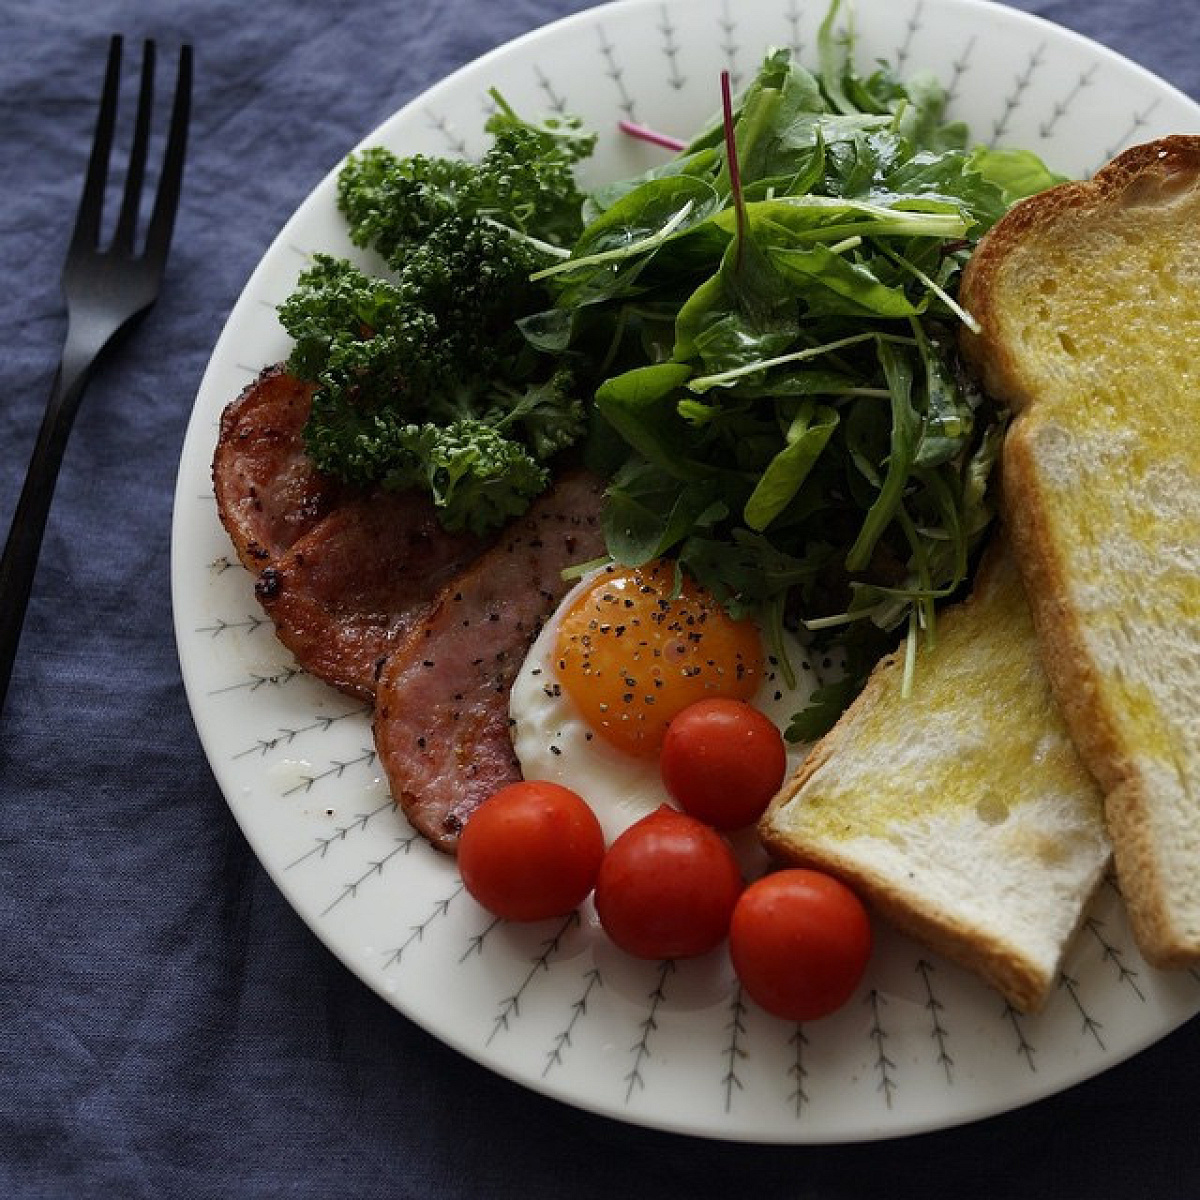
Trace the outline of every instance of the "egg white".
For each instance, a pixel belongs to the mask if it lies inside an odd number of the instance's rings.
[[[626,754],[590,728],[558,680],[553,661],[561,614],[568,609],[578,592],[589,585],[590,575],[568,594],[534,641],[511,689],[509,712],[513,744],[525,779],[552,781],[578,792],[594,810],[610,842],[634,822],[664,803],[673,803],[661,780],[657,756],[642,759]],[[793,715],[806,705],[819,680],[808,652],[798,637],[785,631],[785,647],[796,685],[789,689],[781,665],[768,659],[763,682],[751,702],[785,731]],[[788,743],[789,773],[804,759],[808,745]]]

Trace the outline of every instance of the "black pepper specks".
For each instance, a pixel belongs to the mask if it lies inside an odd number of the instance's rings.
[[[279,570],[274,567],[267,567],[261,573],[255,585],[255,592],[260,600],[274,599],[282,589],[283,579]]]

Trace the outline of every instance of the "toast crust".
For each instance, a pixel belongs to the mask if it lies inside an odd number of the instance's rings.
[[[1123,694],[1109,663],[1100,663],[1094,636],[1097,613],[1081,611],[1080,530],[1087,532],[1086,500],[1063,500],[1061,481],[1052,478],[1050,442],[1061,435],[1073,438],[1081,426],[1043,393],[1060,364],[1037,357],[1018,335],[1014,310],[1039,253],[1061,254],[1065,239],[1098,236],[1133,219],[1164,220],[1166,211],[1200,215],[1200,137],[1172,136],[1125,151],[1088,182],[1066,184],[1018,204],[983,240],[965,271],[959,298],[980,323],[980,333],[963,332],[962,347],[986,389],[1016,412],[1003,449],[1002,508],[1033,615],[1043,664],[1071,735],[1106,796],[1106,813],[1121,887],[1139,948],[1149,963],[1165,968],[1200,963],[1200,904],[1186,875],[1200,875],[1200,853],[1191,857],[1190,870],[1180,870],[1181,847],[1190,844],[1198,823],[1200,768],[1186,730],[1200,728],[1194,691],[1185,702],[1193,707],[1170,725],[1179,784],[1167,787],[1147,769],[1146,747],[1130,736],[1132,697]],[[1189,525],[1200,518],[1200,480],[1193,460],[1180,468],[1182,483],[1169,511]],[[1200,271],[1190,277],[1177,258],[1163,267],[1161,257],[1131,241],[1131,253],[1187,289],[1200,289]],[[1117,319],[1109,332],[1116,369],[1130,371],[1139,347]],[[1179,387],[1178,424],[1184,430],[1200,421],[1200,402],[1186,382]],[[1163,540],[1145,549],[1185,575],[1194,569]],[[1070,337],[1074,312],[1052,297],[1047,310]],[[1118,618],[1141,600],[1113,586],[1112,609]],[[1100,531],[1110,539],[1149,537],[1131,523]],[[1133,467],[1121,482],[1138,500],[1148,485]],[[1182,639],[1196,636],[1168,630],[1184,662],[1197,656]],[[1071,275],[1073,287],[1088,286],[1087,263]],[[1194,319],[1178,338],[1185,346],[1198,329]],[[1179,586],[1200,590],[1200,572]],[[1139,425],[1138,402],[1129,402],[1134,427]],[[1153,383],[1170,386],[1170,367]],[[1104,371],[1107,357],[1087,368]],[[1179,233],[1193,239],[1195,224]],[[1189,677],[1200,683],[1200,666]]]
[[[1020,413],[1038,398],[1028,390],[1026,377],[1014,348],[1004,335],[1004,274],[1016,254],[1050,231],[1061,218],[1086,221],[1109,206],[1143,202],[1154,193],[1189,184],[1200,172],[1200,136],[1174,135],[1129,148],[1097,172],[1090,180],[1063,183],[1017,203],[978,244],[964,270],[958,300],[978,320],[980,331],[963,328],[959,342],[966,357],[977,369],[985,389]]]

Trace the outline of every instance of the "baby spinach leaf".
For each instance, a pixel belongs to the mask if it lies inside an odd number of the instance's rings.
[[[798,333],[797,306],[755,240],[740,243],[735,240],[728,245],[716,273],[704,281],[682,304],[676,321],[674,359],[699,358],[708,374],[737,368],[778,354],[793,342]]]
[[[851,237],[957,239],[966,235],[972,224],[972,218],[957,203],[930,198],[881,204],[859,199],[810,194],[803,196],[786,196],[750,203],[746,217],[759,238],[772,244],[800,246],[817,242],[835,243]],[[733,221],[728,212],[721,212],[712,222],[716,228],[732,231]]]
[[[706,180],[685,174],[646,181],[611,204],[583,232],[573,249],[570,257],[540,271],[533,277],[544,278],[598,267],[605,268],[616,262],[656,251],[673,236],[703,222],[720,209],[722,201],[715,188]]]
[[[682,153],[639,175],[608,182],[600,185],[589,192],[584,201],[582,211],[584,223],[590,225],[616,203],[645,184],[664,179],[685,175],[700,178],[710,178],[719,168],[719,157],[713,148],[709,147],[690,153]]]
[[[651,463],[670,474],[683,478],[694,478],[706,473],[705,467],[690,460],[681,452],[687,444],[685,424],[676,412],[673,395],[690,377],[692,370],[687,364],[669,362],[636,368],[606,381],[596,390],[595,401],[598,409],[630,446]]]
[[[720,496],[718,486],[712,481],[682,481],[676,476],[644,460],[630,459],[610,481],[602,520],[607,548],[614,559],[626,565],[637,566],[666,554],[685,538],[723,519],[729,511]]]
[[[980,146],[974,149],[967,158],[966,170],[976,174],[999,190],[1005,209],[1017,200],[1034,194],[1063,181],[1066,177],[1051,171],[1037,155],[1021,148]]]

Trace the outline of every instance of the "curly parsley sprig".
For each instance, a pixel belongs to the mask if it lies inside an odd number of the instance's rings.
[[[537,314],[550,304],[549,290],[530,277],[570,246],[583,226],[573,167],[595,144],[573,119],[526,123],[494,92],[497,111],[487,124],[493,143],[477,163],[414,154],[403,158],[382,147],[367,147],[347,160],[337,178],[337,200],[355,244],[378,254],[388,274],[374,274],[346,260],[317,254],[279,311],[281,322],[295,341],[288,365],[299,377],[317,384],[305,440],[319,468],[354,484],[428,490],[446,527],[485,533],[518,514],[549,484],[549,460],[584,436],[586,416],[568,359],[538,351],[520,330],[519,317]]]

